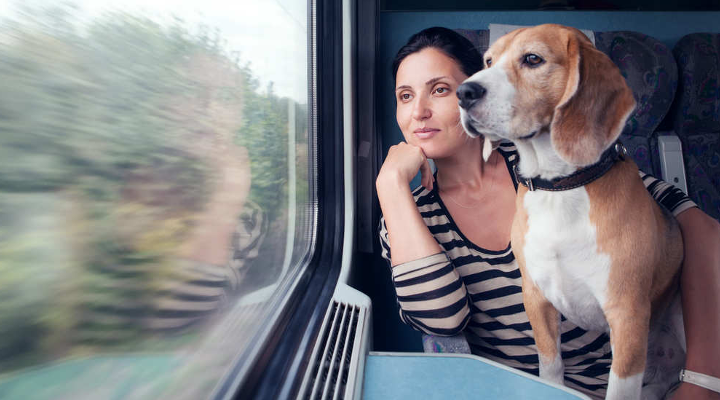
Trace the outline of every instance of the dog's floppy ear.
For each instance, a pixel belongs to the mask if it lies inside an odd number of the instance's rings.
[[[598,161],[603,151],[609,147],[619,136],[636,104],[632,93],[616,65],[606,55],[595,48],[581,33],[568,30],[568,78],[564,94],[556,107],[551,127],[551,137],[554,149],[566,162],[580,167],[592,164]]]
[[[486,134],[484,141],[484,143],[482,153],[484,161],[487,162],[492,152],[493,151],[499,147],[500,142],[499,140],[495,141],[491,140]]]

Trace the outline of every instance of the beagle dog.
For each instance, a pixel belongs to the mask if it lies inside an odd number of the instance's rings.
[[[513,141],[520,157],[516,172],[519,181],[511,244],[522,274],[524,303],[533,331],[539,354],[541,378],[563,384],[564,369],[560,348],[560,313],[583,329],[607,331],[610,336],[613,355],[606,399],[640,399],[646,360],[649,330],[661,311],[679,298],[679,271],[683,256],[683,246],[678,224],[669,212],[657,205],[644,186],[635,163],[628,157],[617,139],[635,106],[633,95],[617,67],[579,31],[573,28],[548,24],[514,31],[498,39],[484,55],[485,69],[468,78],[458,89],[462,125],[470,136],[484,135],[486,142],[483,156],[489,157],[492,142],[502,139]]]

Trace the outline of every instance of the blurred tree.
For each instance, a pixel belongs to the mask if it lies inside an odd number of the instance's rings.
[[[238,67],[239,59],[223,52],[221,34],[208,28],[192,35],[179,20],[167,29],[149,19],[120,12],[108,13],[84,25],[74,19],[73,7],[23,8],[23,20],[0,23],[0,77],[4,87],[0,94],[0,304],[0,370],[102,346],[132,344],[149,335],[162,298],[169,296],[168,282],[184,282],[192,275],[178,268],[177,257],[213,197],[212,193],[223,178],[222,162],[237,153],[224,152],[234,142],[247,147],[252,166],[252,197],[275,218],[282,218],[287,196],[287,100],[278,99],[271,90],[261,95],[249,67]]]
[[[243,69],[246,81],[244,87],[243,96],[245,100],[243,115],[243,124],[237,135],[237,142],[248,149],[250,157],[253,182],[250,195],[252,200],[263,205],[271,220],[278,218],[280,213],[287,209],[288,143],[288,107],[287,102],[292,100],[278,98],[274,93],[272,83],[268,84],[265,95],[258,92],[259,86],[257,80],[253,78],[249,65],[245,65]]]

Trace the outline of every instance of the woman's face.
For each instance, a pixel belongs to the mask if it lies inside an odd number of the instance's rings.
[[[401,63],[397,71],[395,92],[397,104],[396,115],[397,121],[406,141],[411,144],[421,147],[428,158],[442,158],[453,154],[471,139],[466,135],[461,125],[456,91],[458,87],[467,77],[455,61],[436,48],[426,48],[406,57]]]

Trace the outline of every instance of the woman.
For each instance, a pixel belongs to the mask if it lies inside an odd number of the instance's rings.
[[[397,121],[406,141],[390,148],[376,181],[378,195],[383,214],[380,231],[384,257],[390,261],[402,320],[414,328],[429,334],[452,335],[464,331],[474,353],[532,373],[538,374],[538,361],[531,330],[522,302],[520,274],[509,245],[511,224],[515,210],[515,192],[517,185],[510,172],[518,157],[512,144],[502,144],[485,163],[482,159],[482,139],[470,139],[462,130],[455,92],[462,81],[482,67],[482,57],[465,38],[449,29],[430,28],[415,34],[398,53],[393,64],[393,73],[396,83]],[[682,192],[663,182],[642,174],[654,197],[674,214],[680,223],[686,248],[686,255],[681,281],[688,350],[685,368],[714,376],[720,376],[720,351],[716,339],[720,330],[720,284],[720,227],[717,222],[700,211]],[[604,396],[611,359],[609,338],[606,334],[585,331],[564,319],[562,323],[562,348],[568,385],[597,397]],[[672,399],[718,398],[718,394],[691,384],[682,383]],[[419,171],[422,185],[411,191],[408,184]],[[427,161],[433,159],[437,168],[434,177]]]

